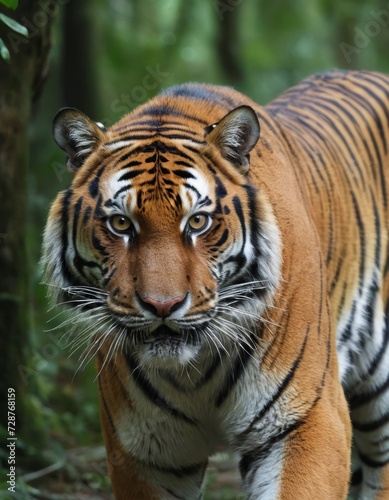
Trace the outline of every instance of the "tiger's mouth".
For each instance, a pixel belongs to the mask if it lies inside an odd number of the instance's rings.
[[[137,351],[143,361],[154,362],[158,360],[162,362],[171,361],[182,363],[194,358],[198,353],[201,346],[201,340],[199,331],[195,329],[176,329],[172,328],[166,324],[161,324],[156,329],[149,332],[138,345]]]
[[[146,344],[155,342],[156,343],[163,343],[169,341],[169,342],[178,344],[182,342],[182,338],[183,334],[181,331],[175,330],[171,328],[166,324],[162,324],[152,331],[148,339],[146,339],[144,343]]]

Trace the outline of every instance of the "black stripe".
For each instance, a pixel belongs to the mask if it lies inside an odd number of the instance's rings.
[[[329,333],[326,346],[327,348],[327,355],[325,369],[324,367],[322,378],[320,384],[316,389],[317,396],[316,397],[314,403],[314,407],[319,400],[320,400],[323,388],[324,388],[325,380],[327,375],[330,362],[331,354],[331,348],[332,340],[331,333],[332,335],[331,327],[329,324]],[[327,301],[327,311],[329,317],[329,305]]]
[[[383,393],[389,389],[389,375],[386,380],[382,384],[378,386],[373,388],[372,390],[367,393],[357,394],[348,399],[349,405],[351,410],[354,410],[366,404],[371,402]]]
[[[247,195],[248,209],[249,218],[250,226],[251,242],[255,245],[261,237],[262,233],[261,222],[257,215],[257,200],[258,192],[256,188],[249,184],[246,184],[244,187]],[[255,253],[257,259],[262,257],[258,245],[255,246],[256,254]],[[256,241],[254,238],[256,235]]]
[[[282,117],[288,128],[294,133],[294,137],[304,146],[304,137],[306,137],[315,140],[312,134],[306,134],[305,130],[307,127],[319,136],[322,142],[323,149],[330,160],[331,161],[336,164],[342,164],[344,157],[340,155],[341,153],[335,141],[329,141],[329,137],[324,136],[320,133],[311,127],[309,123],[299,117],[301,116],[289,110],[285,110]],[[305,167],[309,169],[304,171],[305,175],[310,175],[312,182],[317,193],[321,192],[320,191],[314,178],[312,169],[309,167],[309,163],[305,162],[305,164],[301,162],[301,158],[296,158],[296,164],[301,169]],[[351,191],[352,187],[349,176],[345,175],[345,180]],[[296,121],[302,126],[302,130],[297,129],[300,132],[296,135]],[[327,176],[331,189],[333,186],[330,173]],[[324,170],[328,172],[326,163],[323,161],[322,165]],[[295,174],[297,182],[301,182],[300,175]],[[310,141],[306,146],[307,149],[313,148]],[[315,156],[317,147],[315,141],[315,149],[313,153]],[[305,196],[305,192],[300,188],[303,197]],[[317,154],[318,158],[321,157],[321,154]],[[321,125],[320,130],[324,127]],[[291,148],[290,143],[289,146]]]
[[[181,140],[187,140],[191,142],[202,146],[206,144],[204,141],[202,141],[198,140],[186,135],[180,134],[170,134],[162,133],[161,136],[163,138],[171,139],[176,140],[176,139]]]
[[[345,251],[343,247],[340,253],[334,275],[331,282],[329,290],[329,294],[331,297],[339,281],[339,277],[345,260]]]
[[[189,161],[193,164],[195,164],[194,159],[189,155],[180,150],[175,147],[167,145],[159,140],[156,140],[149,144],[144,146],[140,146],[133,149],[120,158],[119,161],[122,159],[127,159],[134,155],[148,153],[153,153],[157,151],[164,153],[170,153],[185,159]],[[192,152],[196,155],[198,155],[198,150],[185,145],[181,145],[186,149]],[[126,140],[126,137],[120,139],[109,142],[107,146],[116,144]],[[119,151],[122,149],[130,147],[128,145],[118,149],[115,151]]]
[[[106,167],[104,165],[99,168],[94,178],[89,185],[89,192],[93,199],[94,199],[98,196],[99,190],[99,186],[100,178]]]
[[[196,116],[189,115],[185,112],[181,112],[165,105],[150,105],[136,115],[141,117],[146,116],[155,115],[159,118],[162,118],[166,116],[178,116],[183,117],[186,119],[194,121],[204,126],[208,125],[208,122],[200,119]]]
[[[198,201],[198,205],[199,207],[208,206],[212,204],[212,200],[207,196]]]
[[[383,132],[383,125],[380,117],[376,109],[372,105],[370,101],[355,93],[348,88],[349,87],[340,86],[342,94],[350,97],[349,105],[354,108],[364,121],[374,148],[378,162],[379,173],[381,182],[380,183],[382,190],[385,208],[387,205],[387,194],[384,169],[381,156],[376,139],[376,134],[371,129],[370,125],[360,113],[360,109],[353,105],[353,101],[357,102],[361,109],[367,110],[373,118],[378,128],[379,134],[386,153],[386,144],[385,135]],[[366,88],[362,86],[362,88]]]
[[[324,128],[325,122],[327,122],[335,133],[332,137],[335,139],[337,138],[342,142],[348,153],[348,156],[358,171],[360,179],[364,182],[364,179],[362,170],[358,160],[358,156],[355,155],[354,150],[350,145],[350,138],[354,144],[358,148],[352,135],[348,138],[338,126],[336,121],[332,120],[329,116],[320,111],[318,107],[307,105],[304,100],[304,110],[307,109],[312,113],[308,115],[300,113],[298,116],[295,111],[291,111],[295,114],[296,119],[308,125],[307,119],[314,123],[315,127],[310,126],[310,129],[320,137],[326,144],[328,141],[328,136],[324,136],[321,132]],[[323,118],[324,122],[316,119],[316,115]],[[355,172],[350,169],[353,174]],[[344,161],[347,158],[343,157]]]
[[[209,171],[214,175],[218,174],[217,173],[217,172],[213,166],[209,163],[206,164],[206,165]]]
[[[181,160],[177,161],[175,161],[174,164],[179,166],[183,166],[184,167],[193,169],[194,167],[193,165],[185,161]]]
[[[207,466],[207,462],[203,463],[198,463],[184,466],[176,467],[166,467],[160,466],[153,464],[147,464],[151,467],[158,471],[163,473],[175,475],[176,477],[181,478],[197,474],[203,474]]]
[[[242,232],[242,243],[240,253],[244,254],[244,250],[246,242],[247,237],[246,228],[246,224],[243,211],[242,206],[240,199],[236,194],[233,198],[233,204],[240,223]]]
[[[349,97],[348,103],[352,108],[354,102],[357,102],[360,107],[366,110],[374,117],[376,121],[381,120],[377,112],[368,100],[367,100],[359,94],[351,90],[348,85],[348,82],[345,83],[341,81],[336,82],[334,84],[328,81],[326,84],[326,91],[331,91],[336,92],[334,93],[343,97]],[[358,112],[359,112],[359,108],[353,107]],[[320,93],[320,88],[316,90]],[[289,101],[287,99],[287,104]]]
[[[281,137],[281,141],[288,151],[289,151],[293,158],[292,166],[296,166],[296,167],[300,166],[301,162],[301,155],[296,152],[294,144],[290,142],[289,138],[284,129],[280,127],[279,129]],[[305,199],[305,192],[302,186],[302,181],[301,176],[296,172],[296,168],[293,168],[292,170],[297,184],[299,188],[300,194],[302,199]],[[318,187],[313,179],[313,183],[317,192],[318,192]]]
[[[353,419],[352,424],[354,429],[363,432],[369,432],[378,430],[381,427],[389,423],[389,411],[388,409],[381,417],[376,420],[364,423],[354,421]]]
[[[201,197],[201,193],[193,186],[188,183],[185,182],[183,185],[187,188],[193,191],[196,195],[199,200]]]
[[[69,214],[70,200],[73,194],[73,190],[69,189],[64,193],[62,200],[62,212],[61,210],[62,219],[61,223],[62,229],[62,236],[61,263],[62,274],[68,283],[69,284],[74,284],[74,279],[73,275],[70,270],[67,260],[68,238]]]
[[[92,246],[97,250],[104,256],[108,256],[109,254],[110,253],[106,250],[106,246],[103,245],[100,240],[96,235],[95,232],[95,228],[93,228],[92,231]]]
[[[291,312],[289,307],[284,307],[280,318],[277,325],[274,330],[270,340],[264,351],[263,355],[263,359],[269,357],[274,345],[277,341],[277,346],[273,349],[278,351],[272,353],[272,360],[268,369],[272,370],[273,369],[278,357],[278,353],[282,351],[286,336],[289,331],[289,323],[291,316]],[[289,276],[284,276],[283,278],[285,282],[289,282],[288,278],[290,277],[291,273],[289,273]]]
[[[101,269],[101,266],[97,262],[85,260],[80,254],[77,247],[77,242],[78,240],[77,233],[83,200],[82,195],[77,201],[74,210],[73,222],[72,233],[72,241],[75,254],[73,260],[73,264],[81,276],[82,274],[85,278],[84,267],[88,267],[90,268],[95,267]]]
[[[171,415],[184,421],[189,424],[193,425],[197,424],[196,420],[188,416],[183,412],[175,407],[169,402],[162,397],[159,393],[153,386],[149,380],[144,376],[140,370],[134,372],[134,368],[139,364],[132,360],[130,356],[126,356],[126,360],[131,372],[133,375],[133,379],[138,387],[142,392],[144,396],[157,406],[171,414]]]
[[[216,104],[222,105],[225,107],[236,107],[237,104],[236,101],[222,93],[220,93],[217,87],[212,88],[201,85],[195,85],[179,84],[162,91],[160,95],[163,95],[188,98],[189,101],[193,99],[203,101],[207,103],[210,101]]]
[[[84,214],[82,221],[82,225],[85,226],[86,226],[89,221],[92,214],[92,208],[91,206],[87,206],[87,207]]]
[[[181,384],[179,378],[178,379],[170,372],[161,370],[160,373],[162,378],[170,384],[177,390],[180,392],[185,393],[196,391],[203,387],[210,381],[220,365],[221,361],[221,357],[216,355],[204,375],[201,376],[189,389]],[[197,304],[198,308],[201,304]],[[223,352],[219,354],[222,356]],[[203,301],[207,302],[208,300]]]
[[[142,126],[142,121],[134,122],[132,121],[125,126],[121,127],[118,127],[114,130],[119,132],[119,134],[132,133],[148,133],[151,137],[157,134],[160,134],[164,136],[166,132],[180,132],[186,135],[188,134],[194,137],[198,137],[198,133],[196,131],[188,129],[184,124],[180,124],[176,122],[169,120],[169,122],[163,123],[150,120],[143,120],[143,124],[149,124],[149,127]]]
[[[174,498],[178,500],[186,500],[185,497],[182,497],[175,494],[171,489],[164,487],[163,489],[170,495]]]
[[[101,383],[100,377],[98,377],[98,386],[100,398],[105,412],[108,418],[109,423],[113,434],[116,435],[116,428],[114,424],[113,419],[108,407],[102,388]]]
[[[312,98],[308,96],[304,96],[304,108],[307,108],[329,123],[330,127],[336,132],[336,136],[340,138],[348,150],[348,152],[353,154],[353,149],[350,148],[349,143],[346,137],[338,126],[338,122],[344,126],[346,132],[354,145],[357,151],[359,147],[354,135],[357,131],[354,122],[351,122],[354,128],[350,128],[348,121],[344,120],[339,110],[345,109],[337,101],[336,108],[337,112],[334,121],[332,118],[336,112],[324,102],[328,101],[325,97],[319,94]],[[364,178],[362,170],[357,160],[357,157],[352,156],[354,163],[358,170],[361,180],[364,181]],[[327,111],[330,115],[329,115],[318,109]],[[312,105],[306,104],[310,102]]]
[[[229,233],[228,229],[225,229],[223,233],[219,239],[215,244],[215,247],[219,248],[220,251],[220,247],[227,241],[229,234]]]
[[[145,145],[143,146],[138,146],[131,150],[126,152],[125,154],[119,157],[118,162],[123,161],[128,159],[132,156],[136,154],[144,153],[153,152],[155,148],[151,145]],[[111,141],[105,144],[106,147],[113,146],[127,140],[124,138],[120,138]],[[114,154],[125,149],[127,149],[133,145],[127,144],[113,150]]]
[[[376,237],[375,256],[375,264],[378,270],[381,268],[381,227],[380,216],[378,210],[377,204],[375,199],[373,193],[371,193],[372,201],[374,210],[375,226]]]
[[[330,355],[330,344],[328,344],[327,361],[326,367],[324,371],[320,387],[317,395],[315,399],[312,403],[305,416],[291,423],[288,427],[278,434],[270,438],[265,444],[255,448],[249,452],[243,455],[239,466],[243,478],[246,476],[255,462],[259,461],[270,453],[273,446],[281,441],[304,424],[311,411],[315,408],[321,397],[320,393],[324,385],[326,373],[329,365]],[[249,440],[250,435],[248,435]]]
[[[152,163],[154,164],[157,160],[157,153],[156,151],[153,155],[145,159],[145,163]],[[155,165],[154,168],[150,169],[149,168],[149,173],[155,173],[156,171]]]
[[[252,345],[241,348],[235,360],[234,364],[229,371],[228,371],[223,384],[216,397],[215,402],[215,407],[220,407],[227,398],[238,381],[244,372],[245,368],[250,360],[255,347],[254,341],[252,339]]]
[[[361,292],[362,288],[365,279],[365,267],[366,245],[366,239],[365,228],[363,223],[362,218],[357,199],[353,191],[351,191],[352,200],[356,219],[359,228],[360,242],[360,250],[361,256],[360,254],[359,273],[359,288]]]
[[[374,278],[370,284],[368,288],[367,301],[365,308],[364,315],[367,326],[366,330],[371,338],[374,334],[374,319],[377,300],[379,299],[380,295],[380,287],[377,282],[377,278],[375,275]],[[361,347],[364,347],[367,336],[360,337]]]
[[[318,316],[317,320],[318,320],[317,326],[318,330],[318,335],[320,339],[321,332],[322,312],[323,304],[323,300],[327,300],[327,295],[325,298],[323,295],[323,263],[319,256],[319,271],[320,275],[319,294],[319,307]]]
[[[256,470],[260,464],[260,462],[270,454],[272,448],[286,438],[291,433],[299,428],[303,421],[298,420],[290,424],[281,432],[273,436],[264,444],[254,448],[247,453],[243,454],[239,464],[239,468],[241,475],[244,480],[248,473]]]
[[[341,105],[339,101],[332,97],[328,96],[328,90],[325,91],[318,88],[318,91],[323,93],[325,100],[333,104],[335,108],[335,110],[340,109],[346,114],[351,124],[356,123],[355,115],[358,115],[367,131],[374,148],[375,155],[379,164],[380,171],[382,171],[382,161],[377,142],[369,122],[365,120],[367,119],[362,113],[362,106],[356,105],[350,100],[347,101],[348,108]],[[374,169],[375,162],[373,158],[373,154],[367,142],[365,131],[361,127],[357,126],[355,130],[358,134],[364,146],[369,158],[369,162],[368,164],[371,168],[375,182],[376,180],[376,173]],[[349,110],[350,108],[354,113],[353,115]]]
[[[362,462],[369,467],[374,468],[380,468],[385,466],[389,464],[389,458],[386,460],[382,461],[378,461],[374,460],[368,456],[359,452],[359,457]]]
[[[185,179],[194,178],[195,178],[195,176],[189,172],[184,170],[173,170],[172,172],[176,175]]]
[[[155,144],[156,149],[160,151],[165,153],[169,153],[173,155],[181,157],[189,161],[193,164],[195,164],[196,163],[194,159],[189,155],[180,150],[175,147],[171,146],[169,146],[159,141],[156,141],[156,142],[152,144]],[[198,151],[190,147],[182,146],[189,150],[197,156],[198,155]]]
[[[105,212],[102,208],[102,195],[100,194],[97,201],[95,206],[94,217],[99,218],[101,218],[99,219],[107,217]]]
[[[363,480],[363,473],[361,468],[356,469],[358,470],[353,471],[351,479],[351,486],[356,486],[361,484]]]
[[[142,164],[142,162],[137,160],[133,160],[129,162],[124,164],[125,165],[121,166],[120,170],[134,167],[138,166]],[[119,158],[120,159],[116,162],[118,163],[121,163],[129,158],[132,154],[131,152],[129,153],[128,153]]]
[[[387,123],[387,130],[389,127],[389,109],[386,103],[376,92],[370,85],[368,86],[362,84],[358,82],[359,87],[364,89],[369,96],[377,103],[378,109],[382,110],[385,115]],[[358,74],[357,77],[359,81],[362,78],[367,81],[374,84],[378,88],[384,93],[386,98],[389,99],[389,90],[376,82],[367,77],[367,75]],[[386,130],[384,133],[384,129],[382,121],[378,118],[377,124],[380,134],[382,142],[384,146],[385,154],[387,154],[388,148],[387,150],[386,134]]]
[[[387,256],[384,272],[384,276],[386,276],[389,272],[389,240],[388,238],[387,248],[388,246],[387,251]]]
[[[389,310],[387,310],[386,315],[386,323],[383,340],[381,346],[379,350],[376,354],[369,367],[366,374],[361,375],[361,380],[367,380],[371,379],[379,367],[382,359],[389,345]],[[349,398],[349,403],[353,408],[353,404],[358,405],[358,401],[359,395],[356,395]]]
[[[347,343],[351,337],[351,336],[353,332],[353,328],[356,312],[357,305],[357,301],[354,300],[352,305],[351,314],[351,315],[345,328],[341,336],[340,341],[343,344]]]
[[[121,135],[120,140],[109,142],[110,145],[116,142],[125,141],[130,141],[128,142],[134,141],[138,141],[147,140],[151,139],[150,133],[146,133],[148,134],[140,135],[133,134],[122,136]]]
[[[221,199],[227,196],[228,193],[226,188],[225,186],[219,177],[216,174],[215,179],[216,186],[215,193],[217,199]]]
[[[305,333],[303,344],[297,357],[294,361],[289,371],[280,384],[277,390],[264,404],[260,412],[256,415],[247,428],[238,435],[242,438],[245,437],[250,433],[253,428],[266,414],[282,395],[290,383],[293,379],[296,372],[300,364],[303,357],[307,342],[309,331],[310,329],[309,324]]]
[[[89,186],[89,192],[92,198],[95,199],[97,196],[99,192],[99,184],[100,180],[98,176],[96,174],[94,178],[90,183]]]
[[[128,184],[117,191],[114,195],[114,199],[118,198],[122,193],[129,191],[135,187],[130,184]]]
[[[137,129],[131,133],[131,128],[125,131],[126,134],[130,133],[130,135],[121,136],[121,140],[128,141],[140,141],[150,139],[152,139],[153,135],[157,132],[160,137],[170,139],[183,140],[187,140],[200,145],[204,145],[205,142],[194,138],[197,134],[186,135],[186,130],[181,130],[185,134],[173,133],[164,133],[163,129],[158,129],[157,131],[149,131],[145,129]],[[139,134],[139,132],[147,132],[144,134]],[[170,131],[174,129],[166,129]]]
[[[102,282],[102,286],[104,287],[108,286],[107,285],[113,277],[117,271],[117,268],[114,268],[110,273]],[[126,304],[122,304],[125,306],[126,306]]]
[[[120,181],[124,181],[132,179],[145,172],[147,170],[143,169],[138,169],[140,170],[131,170],[123,174],[118,180],[120,183]]]
[[[310,163],[315,169],[309,168],[303,173],[309,175],[310,179],[310,183],[313,187],[316,193],[319,194],[320,190],[317,179],[315,177],[314,172],[318,175],[321,182],[326,185],[322,170],[327,171],[325,167],[324,169],[319,168],[317,161],[317,151],[313,154],[311,150],[312,146],[309,141],[310,135],[299,134],[298,139],[298,144],[302,149],[305,154],[309,157]],[[293,164],[301,170],[302,163],[300,158],[298,161]],[[288,142],[289,149],[292,154],[295,155],[295,152],[290,143]],[[325,163],[322,166],[326,167]]]
[[[210,381],[220,365],[221,361],[221,357],[223,354],[222,352],[220,356],[215,356],[213,363],[210,366],[206,372],[201,378],[195,385],[196,390],[197,390],[204,386]]]
[[[374,445],[380,445],[385,442],[388,442],[389,440],[389,435],[380,435],[380,436],[372,440],[371,439],[371,444]]]
[[[327,201],[329,206],[328,213],[329,220],[328,221],[328,234],[329,232],[328,239],[327,248],[326,263],[327,269],[333,257],[335,244],[334,239],[334,210],[332,202],[332,191],[327,191]],[[335,255],[337,253],[335,250]]]
[[[342,289],[342,294],[339,303],[337,314],[337,319],[338,321],[340,317],[343,312],[346,299],[347,285],[347,281],[344,281]]]

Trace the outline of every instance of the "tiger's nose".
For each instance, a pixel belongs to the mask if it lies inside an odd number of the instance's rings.
[[[186,297],[176,297],[170,300],[163,302],[161,302],[150,297],[142,298],[139,296],[140,301],[142,306],[147,310],[158,316],[163,318],[168,316],[175,311],[176,311],[184,304]]]

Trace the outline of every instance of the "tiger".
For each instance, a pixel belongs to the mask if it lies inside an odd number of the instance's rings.
[[[73,107],[60,110],[53,121],[54,140],[68,155],[68,166],[73,176],[70,188],[59,193],[51,207],[44,233],[42,262],[51,300],[65,306],[78,330],[75,342],[96,365],[100,418],[111,482],[116,500],[198,500],[205,496],[208,458],[225,449],[237,456],[243,493],[249,500],[388,500],[389,488],[389,76],[377,72],[333,70],[308,77],[263,107],[231,87],[196,83],[180,84],[166,89],[107,128]]]

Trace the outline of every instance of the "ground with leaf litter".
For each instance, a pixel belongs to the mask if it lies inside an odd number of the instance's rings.
[[[80,447],[68,451],[65,459],[45,469],[25,475],[26,481],[26,494],[21,493],[20,500],[28,499],[51,500],[114,500],[108,477],[104,447]],[[205,500],[239,500],[245,498],[241,493],[239,476],[236,459],[230,455],[224,453],[216,455],[210,459],[208,473],[208,485]]]

